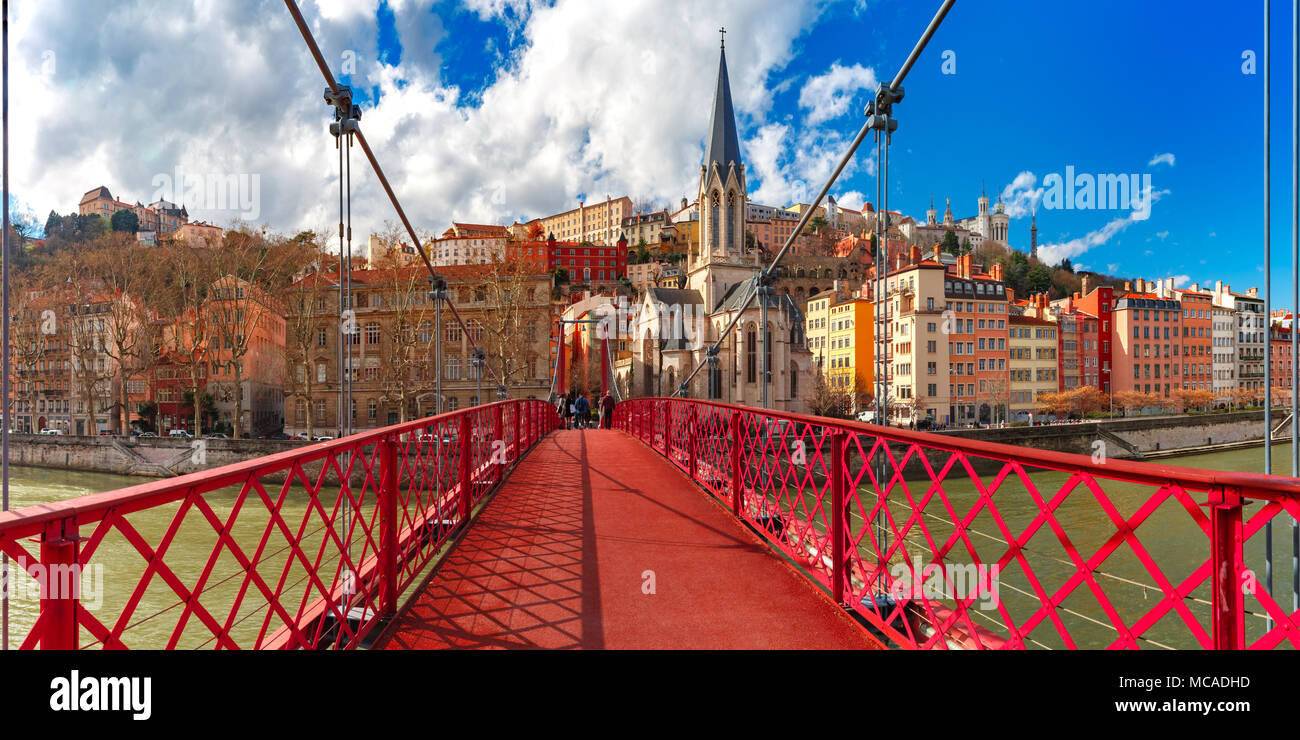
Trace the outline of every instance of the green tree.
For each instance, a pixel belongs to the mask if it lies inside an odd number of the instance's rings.
[[[972,252],[972,248],[971,243],[969,237],[965,237],[961,242],[961,254],[968,254]]]
[[[110,220],[112,230],[116,232],[136,233],[139,229],[139,220],[137,215],[134,211],[123,209],[114,213]]]
[[[1052,275],[1050,269],[1040,263],[1035,263],[1027,272],[1025,278],[1027,284],[1026,287],[1033,293],[1045,292],[1051,288],[1052,284]]]
[[[950,229],[946,231],[940,246],[944,252],[955,255],[961,254],[961,246],[954,231]]]

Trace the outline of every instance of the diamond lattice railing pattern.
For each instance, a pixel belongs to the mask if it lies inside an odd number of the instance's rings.
[[[1300,647],[1300,614],[1295,607],[1289,551],[1274,553],[1272,594],[1263,579],[1266,523],[1290,532],[1300,511],[1300,479],[1197,469],[1052,452],[838,420],[686,399],[638,398],[618,405],[614,424],[665,456],[785,554],[809,577],[896,646],[921,649],[1242,648]]]
[[[558,425],[555,410],[542,400],[518,400],[485,405],[371,431],[189,475],[0,514],[0,549],[10,557],[10,593],[21,596],[10,603],[17,642],[22,648],[277,648],[344,649],[360,647],[395,610],[399,599],[470,518],[476,506],[539,439]]]

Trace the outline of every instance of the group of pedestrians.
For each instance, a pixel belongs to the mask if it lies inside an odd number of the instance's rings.
[[[593,409],[597,411],[599,427],[605,429],[612,428],[612,416],[615,403],[611,394],[607,390],[596,404],[594,394],[590,400],[586,395],[572,389],[556,403],[563,428],[587,429],[592,426],[591,418]]]

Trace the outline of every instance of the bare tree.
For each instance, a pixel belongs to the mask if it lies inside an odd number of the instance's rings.
[[[397,408],[400,423],[408,420],[408,410],[418,398],[428,393],[426,379],[434,368],[433,306],[427,299],[428,285],[427,273],[421,268],[402,267],[397,261],[380,261],[376,267],[376,283],[383,286],[377,294],[386,308],[380,323],[383,349],[379,371],[379,379],[383,394],[382,398],[389,408]]]
[[[233,376],[232,380],[215,382],[216,389],[227,399],[233,402],[232,429],[234,437],[240,438],[244,432],[243,407],[246,378],[270,383],[276,378],[266,377],[251,378],[250,373],[264,373],[272,363],[260,362],[253,368],[248,367],[250,352],[271,333],[270,325],[285,313],[275,294],[286,288],[297,273],[315,257],[315,246],[302,240],[273,237],[242,227],[227,231],[224,245],[210,258],[215,276],[206,309],[215,345],[209,349],[210,359],[220,363],[225,374]]]
[[[485,353],[487,361],[506,386],[524,382],[542,354],[538,349],[538,341],[549,320],[545,283],[527,262],[513,260],[486,264],[469,283],[476,305],[484,306],[475,316],[483,327],[483,339],[477,343]]]
[[[203,431],[203,407],[201,400],[207,377],[209,339],[213,333],[205,306],[214,280],[213,267],[209,257],[210,251],[175,242],[160,246],[161,261],[169,266],[168,273],[152,293],[160,316],[170,317],[170,322],[161,328],[158,337],[160,351],[166,353],[172,361],[186,370],[189,377],[189,389],[194,399],[194,431],[197,435]]]
[[[314,436],[314,405],[326,393],[326,383],[316,377],[315,366],[318,361],[325,362],[333,360],[328,347],[329,337],[340,337],[337,304],[338,283],[323,266],[327,262],[337,268],[337,258],[330,260],[323,247],[323,232],[304,232],[297,237],[308,259],[308,264],[298,274],[286,292],[286,335],[282,358],[282,367],[287,419],[290,405],[303,405],[304,430],[308,437]]]

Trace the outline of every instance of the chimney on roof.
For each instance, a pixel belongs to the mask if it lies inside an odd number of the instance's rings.
[[[959,276],[965,279],[971,279],[972,273],[972,265],[973,259],[972,255],[968,253],[960,256],[958,259],[958,266]]]
[[[1004,281],[1004,274],[1003,265],[1000,263],[995,263],[991,269],[991,276],[996,280],[1000,282]]]
[[[1009,303],[1014,303],[1015,299],[1015,294],[1013,289],[1007,288],[1006,292],[1007,294],[1007,299]]]
[[[1141,278],[1137,278],[1134,282],[1134,288],[1138,293],[1142,293],[1146,292],[1146,284],[1145,280]]]
[[[1258,296],[1258,287],[1252,287],[1247,291],[1247,295],[1253,298]]]
[[[1193,292],[1200,292],[1200,288],[1199,283],[1192,283],[1188,288]]]
[[[921,251],[919,246],[911,246],[909,252],[910,263],[914,265],[919,263],[921,260]]]
[[[1081,279],[1081,293],[1085,296],[1091,293],[1092,287],[1092,276],[1085,273]]]
[[[1123,283],[1125,292],[1133,292],[1133,286],[1131,282],[1127,281]]]

